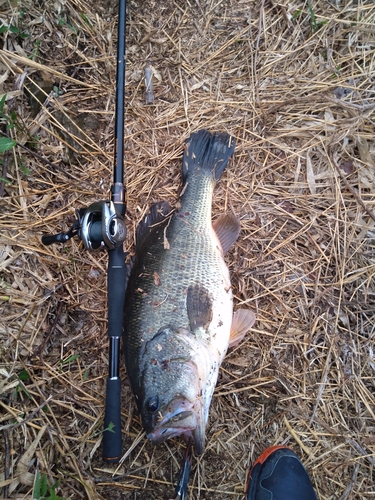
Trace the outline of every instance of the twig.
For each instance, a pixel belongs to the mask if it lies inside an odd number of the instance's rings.
[[[43,350],[46,344],[52,335],[56,327],[58,321],[60,317],[63,304],[64,303],[60,302],[53,322],[48,332],[45,336],[42,342],[35,351],[34,354],[37,357],[43,358]]]
[[[6,150],[4,153],[3,163],[2,174],[2,180],[0,184],[0,197],[1,199],[4,195],[6,178],[7,170],[8,172],[9,158],[10,150]],[[5,132],[0,131],[0,134],[4,137],[11,139],[10,132],[8,128]],[[9,110],[13,110],[14,106],[14,99],[11,99],[9,103]]]
[[[343,173],[340,168],[337,164],[335,160],[331,151],[329,151],[329,156],[332,163],[335,167],[344,183],[351,193],[354,196],[358,203],[369,216],[375,221],[375,213],[365,205],[363,201],[360,197],[356,191],[350,184]]]
[[[10,429],[14,430],[23,425],[34,418],[35,415],[46,405],[47,405],[52,398],[52,396],[49,396],[45,402],[44,402],[32,411],[29,416],[22,420],[22,421],[15,424],[8,424],[0,427],[0,430],[4,430],[4,434],[9,429]]]
[[[57,165],[51,162],[32,150],[26,146],[18,142],[16,142],[15,146],[18,146],[22,148],[40,160],[44,163],[56,169]],[[8,136],[4,133],[0,131],[0,135],[7,137]],[[3,172],[3,176],[4,178],[4,174]]]
[[[148,65],[145,69],[145,98],[146,104],[154,104],[154,100],[153,85],[152,79],[153,73],[152,75],[152,70]]]
[[[9,159],[9,150],[8,150],[4,152],[4,157],[2,171],[2,179],[0,185],[0,197],[1,199],[4,195],[5,187],[5,182],[6,174],[8,169]],[[7,137],[8,137],[8,135],[1,132],[1,134]]]
[[[94,477],[93,480],[96,483],[106,482],[105,483],[111,482],[115,483],[120,481],[145,469],[149,467],[149,465],[147,464],[132,470],[129,470],[123,474],[114,476],[110,477],[112,478],[104,477]],[[113,471],[111,471],[112,475]]]
[[[3,427],[4,445],[4,455],[5,453],[4,462],[4,479],[5,483],[9,478],[10,462],[10,452],[9,437],[8,430],[4,428]],[[8,486],[6,483],[3,488],[3,497],[4,499],[8,497]]]
[[[340,500],[346,500],[349,496],[353,488],[356,481],[359,469],[359,464],[357,463],[354,467],[353,473],[350,482],[344,492],[339,499]]]

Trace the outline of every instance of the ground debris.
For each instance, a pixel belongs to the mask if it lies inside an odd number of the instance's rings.
[[[374,1],[368,0],[317,2],[239,0],[180,3],[148,0],[128,4],[125,165],[128,209],[126,250],[133,254],[135,227],[152,204],[164,199],[174,206],[181,186],[181,158],[185,139],[198,128],[229,132],[238,141],[234,156],[214,194],[214,217],[231,209],[241,221],[241,236],[226,258],[232,275],[235,306],[256,311],[257,322],[245,341],[231,350],[223,364],[211,409],[206,452],[193,466],[188,499],[241,500],[248,468],[264,448],[277,443],[294,447],[306,465],[320,498],[363,499],[373,497],[375,451],[373,382],[375,366],[373,347],[375,299],[374,266],[375,222],[373,216],[375,199],[373,121],[375,86],[371,74],[375,49],[373,41]],[[185,447],[176,439],[155,448],[146,441],[123,368],[124,457],[119,469],[102,464],[100,450],[108,362],[106,328],[106,254],[88,254],[76,239],[62,246],[43,247],[40,236],[67,230],[74,222],[75,209],[109,197],[113,162],[117,2],[68,0],[51,2],[26,0],[3,3],[0,60],[0,97],[7,93],[0,128],[21,144],[12,151],[0,179],[4,195],[0,201],[0,392],[4,440],[0,441],[1,483],[11,498],[30,498],[37,470],[51,486],[58,480],[57,494],[66,498],[171,499]],[[153,104],[145,104],[144,67],[153,68]],[[30,93],[40,102],[30,103]]]

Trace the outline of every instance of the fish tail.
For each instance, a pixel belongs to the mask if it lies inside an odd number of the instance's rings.
[[[194,133],[187,139],[183,159],[183,180],[185,184],[190,174],[199,172],[211,175],[215,182],[219,180],[227,165],[230,158],[234,152],[235,144],[235,139],[226,133],[211,133],[204,129]]]

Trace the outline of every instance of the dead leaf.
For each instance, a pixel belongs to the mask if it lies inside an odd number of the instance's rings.
[[[168,250],[170,249],[170,245],[166,235],[167,226],[165,229],[164,227],[164,242],[163,240],[164,245],[164,249]]]
[[[153,274],[154,280],[154,282],[155,286],[159,286],[161,285],[161,281],[160,277],[156,271],[155,270]]]
[[[310,155],[310,150],[308,150],[306,156],[306,171],[307,181],[309,188],[311,194],[316,194],[316,186],[315,177],[313,169],[313,166]]]
[[[354,169],[353,162],[350,160],[348,160],[339,165],[339,168],[345,172],[343,173],[345,173],[349,175],[353,173]]]
[[[231,358],[227,358],[225,361],[233,365],[243,367],[248,367],[249,365],[249,360],[248,358],[239,356],[240,357]]]

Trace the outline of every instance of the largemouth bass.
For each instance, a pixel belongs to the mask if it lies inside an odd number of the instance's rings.
[[[220,365],[230,345],[238,342],[255,322],[255,316],[251,311],[241,310],[233,314],[233,302],[229,272],[224,260],[225,253],[237,239],[240,229],[239,221],[232,215],[222,215],[212,225],[211,212],[213,190],[234,151],[235,140],[225,133],[212,133],[202,130],[195,133],[187,140],[183,157],[183,185],[179,209],[171,214],[168,203],[160,202],[152,206],[149,213],[138,226],[136,238],[136,255],[126,291],[124,322],[124,339],[126,368],[148,438],[156,443],[181,434],[186,439],[193,438],[196,453],[201,454],[204,448],[206,427],[211,400],[217,380]]]

